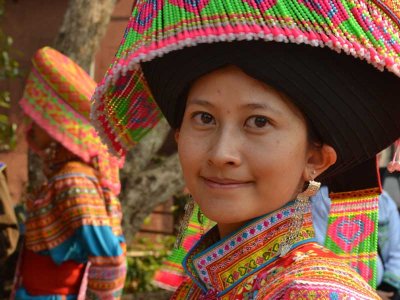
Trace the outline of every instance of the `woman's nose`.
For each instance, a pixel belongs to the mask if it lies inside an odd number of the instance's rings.
[[[239,136],[231,130],[221,130],[214,141],[210,147],[209,155],[208,160],[208,164],[213,165],[220,167],[227,166],[239,166],[241,163],[241,142]]]

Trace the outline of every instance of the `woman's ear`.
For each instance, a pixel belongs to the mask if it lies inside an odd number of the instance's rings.
[[[321,145],[323,146],[317,146],[310,150],[310,153],[307,161],[307,165],[304,171],[304,178],[307,180],[313,179],[317,177],[321,174],[336,162],[337,158],[336,152],[334,148],[326,144]]]
[[[180,129],[176,129],[175,132],[174,136],[175,138],[176,143],[178,143],[180,131]]]

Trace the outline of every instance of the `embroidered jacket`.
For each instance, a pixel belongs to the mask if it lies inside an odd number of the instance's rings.
[[[292,202],[284,207],[270,214],[250,221],[237,231],[219,241],[216,227],[212,228],[191,250],[186,257],[183,265],[186,272],[189,276],[178,289],[172,298],[177,300],[190,299],[219,299],[224,300],[233,299],[238,300],[263,299],[267,300],[284,299],[380,299],[372,288],[353,270],[332,252],[315,242],[310,209],[304,216],[303,224],[299,231],[299,235],[295,243],[287,254],[280,257],[279,247],[289,230],[293,214],[295,210]]]
[[[25,264],[23,258],[20,270],[20,285],[16,294],[16,299],[32,299],[37,300],[60,299],[76,299],[79,294],[88,299],[118,299],[121,295],[126,273],[125,246],[121,228],[121,221],[122,215],[119,201],[110,191],[101,189],[95,169],[81,162],[76,161],[67,163],[53,176],[37,198],[27,203],[27,214],[24,256],[29,263]],[[49,290],[53,292],[49,296]]]

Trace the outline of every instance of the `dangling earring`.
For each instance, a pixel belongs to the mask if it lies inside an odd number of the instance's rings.
[[[185,230],[187,227],[189,223],[191,216],[192,216],[195,205],[195,203],[191,195],[189,195],[189,199],[186,204],[184,210],[184,215],[182,220],[180,224],[178,233],[174,246],[175,249],[177,249],[181,246],[184,236]]]
[[[197,216],[197,220],[200,225],[200,235],[203,236],[204,234],[205,217],[200,208],[201,207],[198,207]]]
[[[311,196],[315,195],[318,191],[322,183],[317,182],[312,179],[309,182],[308,186],[305,191],[298,194],[295,201],[294,208],[295,211],[287,234],[284,241],[280,245],[279,252],[279,256],[281,257],[287,254],[291,248],[298,238],[302,224],[303,226],[304,214],[306,213],[309,206],[309,200]],[[316,173],[313,171],[313,175]]]
[[[49,161],[53,161],[54,160],[57,153],[57,149],[58,143],[54,141],[52,142],[51,142],[49,146],[45,149],[45,152],[47,156],[47,160]]]

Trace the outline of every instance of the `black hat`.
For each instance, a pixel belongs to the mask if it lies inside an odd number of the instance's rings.
[[[363,61],[356,60],[352,57],[325,49],[293,44],[269,43],[262,41],[242,41],[204,44],[172,52],[148,62],[141,63],[142,69],[157,104],[172,127],[179,127],[182,119],[187,94],[191,84],[201,76],[226,65],[236,65],[249,75],[274,87],[284,93],[303,111],[309,122],[323,142],[332,146],[337,151],[337,162],[321,175],[321,180],[345,171],[372,158],[400,136],[400,104],[399,97],[400,79],[393,74],[386,71],[382,72]]]

